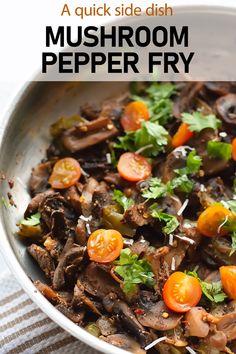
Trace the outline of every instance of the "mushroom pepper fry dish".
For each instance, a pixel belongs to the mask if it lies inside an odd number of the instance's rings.
[[[100,107],[88,104],[81,107],[78,115],[61,118],[50,127],[52,141],[47,151],[46,158],[33,168],[29,186],[32,198],[19,225],[19,235],[27,239],[28,251],[45,274],[45,283],[36,280],[35,285],[49,301],[53,303],[59,311],[92,334],[109,343],[138,354],[148,351],[164,354],[199,353],[207,354],[236,353],[236,111],[236,83],[158,83],[131,84],[129,91],[119,96],[103,102]]]

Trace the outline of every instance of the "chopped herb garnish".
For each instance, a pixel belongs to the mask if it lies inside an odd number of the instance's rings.
[[[124,211],[129,208],[133,205],[134,205],[134,200],[125,196],[120,190],[114,189],[113,192],[113,200],[117,202],[123,209]]]
[[[151,266],[148,261],[142,259],[138,259],[138,255],[132,253],[130,249],[126,248],[121,251],[120,258],[115,262],[115,266],[114,270],[123,280],[122,290],[127,294],[131,294],[135,293],[138,289],[138,284],[143,284],[152,287],[154,284],[154,274],[152,271]]]
[[[186,193],[190,193],[192,190],[194,184],[193,180],[189,179],[189,177],[185,174],[181,174],[181,170],[175,170],[175,172],[178,176],[173,179],[170,183],[172,190],[177,189],[182,192]]]
[[[170,98],[176,93],[176,85],[169,83],[161,83],[153,82],[146,90],[146,96],[142,97],[136,95],[132,96],[133,99],[139,101],[144,101],[147,106],[149,110],[150,116],[150,120],[153,122],[157,122],[161,125],[165,125],[169,121],[172,116],[172,109],[173,103]]]
[[[197,155],[195,149],[188,154],[186,162],[186,167],[174,171],[177,176],[170,181],[165,184],[160,180],[162,179],[156,177],[152,178],[148,181],[149,186],[142,191],[142,197],[149,199],[158,199],[164,196],[169,193],[172,194],[175,189],[186,193],[190,193],[194,185],[194,181],[187,176],[196,174],[199,170],[202,163],[201,158]]]
[[[151,199],[157,199],[162,197],[166,195],[167,191],[167,186],[163,183],[162,182],[160,178],[159,178],[153,177],[155,178],[151,178],[148,182],[149,186],[148,188],[143,190],[142,195],[144,198]]]
[[[199,170],[201,166],[202,162],[202,161],[201,157],[196,154],[196,150],[192,150],[188,155],[186,161],[186,167],[185,167],[181,169],[174,170],[177,175],[171,182],[172,189],[177,189],[181,191],[186,193],[190,193],[193,187],[194,183],[193,179],[189,179],[188,175],[195,175]]]
[[[35,226],[39,224],[40,222],[41,215],[38,211],[37,213],[32,215],[29,217],[25,219],[22,219],[20,223],[23,225],[31,226]]]
[[[222,159],[227,161],[231,159],[232,155],[232,145],[224,142],[212,141],[208,141],[207,148],[208,153],[210,157],[212,157]]]
[[[142,155],[149,157],[153,157],[158,155],[159,153],[163,151],[168,142],[168,134],[167,130],[157,123],[149,121],[143,123],[141,128],[134,132],[129,132],[123,136],[118,138],[119,142],[113,146],[126,151],[130,151],[134,152],[147,145],[151,146],[143,151]]]
[[[162,229],[163,233],[168,235],[174,232],[179,225],[179,222],[176,217],[167,213],[162,212],[162,210],[157,208],[159,207],[158,206],[155,202],[150,208],[152,212],[151,213],[151,214],[153,218],[157,218],[160,221],[165,223],[165,225]]]
[[[203,293],[207,299],[214,303],[219,303],[224,301],[227,296],[223,291],[222,289],[222,285],[220,281],[216,282],[211,282],[213,283],[206,282],[200,279],[196,271],[191,271],[193,272],[187,272],[187,274],[196,278],[199,280],[201,287]]]
[[[214,114],[204,115],[202,113],[198,112],[194,112],[191,114],[187,113],[183,113],[182,116],[182,121],[187,124],[188,124],[190,131],[196,132],[200,132],[204,129],[209,128],[216,130],[217,128],[221,126],[221,122]]]

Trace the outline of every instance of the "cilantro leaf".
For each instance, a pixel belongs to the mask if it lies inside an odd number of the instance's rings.
[[[192,272],[187,272],[187,274],[196,278],[199,282],[201,286],[202,291],[206,298],[212,302],[215,303],[223,302],[227,296],[223,291],[222,289],[222,285],[220,281],[216,282],[211,282],[213,283],[206,282],[200,279],[196,271],[190,271]]]
[[[167,191],[167,188],[165,184],[163,183],[162,182],[160,178],[153,177],[147,182],[149,183],[149,187],[148,188],[143,190],[142,192],[142,196],[145,198],[150,199],[157,199],[162,197],[166,195]]]
[[[22,219],[20,223],[23,225],[31,226],[35,226],[39,224],[40,222],[41,215],[38,211],[37,213],[32,215],[29,217],[25,219]]]
[[[143,284],[152,287],[154,284],[154,274],[152,271],[151,266],[147,260],[138,259],[138,255],[132,254],[131,249],[127,248],[122,250],[120,256],[119,260],[115,261],[115,265],[116,265],[114,269],[117,274],[123,278],[123,282],[122,289],[126,294],[130,294],[135,293],[138,289],[138,284]]]
[[[152,145],[152,148],[147,149],[144,154],[148,156],[157,156],[162,150],[163,152],[163,147],[167,145],[168,141],[168,134],[167,130],[157,123],[152,123],[154,122],[147,121],[142,124],[142,128],[136,131],[135,138],[135,145],[137,149],[138,149],[146,145]]]
[[[175,170],[175,173],[180,176],[174,178],[170,183],[170,185],[173,190],[176,189],[177,189],[182,192],[186,193],[190,193],[192,190],[194,184],[193,180],[189,179],[190,178],[186,175],[188,174],[182,174],[181,170]]]
[[[193,187],[194,183],[193,179],[189,179],[188,175],[193,175],[197,173],[201,167],[202,161],[201,157],[196,154],[196,150],[192,150],[188,155],[186,161],[186,167],[179,169],[175,170],[175,173],[178,175],[170,182],[172,189],[178,189],[178,190],[186,193],[190,193]]]
[[[161,125],[165,125],[169,120],[172,116],[172,109],[173,103],[170,97],[176,93],[176,85],[169,83],[161,83],[153,82],[146,90],[146,96],[142,97],[135,95],[131,96],[134,100],[143,101],[147,106],[149,110],[150,116],[150,120],[153,122],[157,122]]]
[[[229,255],[230,256],[231,256],[235,253],[236,249],[236,231],[234,231],[231,236],[231,251]]]
[[[134,200],[125,196],[120,190],[114,189],[113,192],[113,200],[117,202],[123,209],[124,211],[129,208],[133,205],[134,205]]]
[[[215,141],[208,141],[207,148],[207,149],[209,156],[216,158],[219,158],[227,161],[231,159],[232,155],[232,145],[228,143]]]
[[[158,209],[157,208],[157,204],[155,203],[149,208],[153,211],[152,212],[151,214],[153,218],[157,218],[160,222],[161,221],[165,223],[165,225],[162,229],[163,233],[168,235],[174,232],[179,225],[179,222],[176,217],[167,213],[162,212],[162,210]]]
[[[136,131],[127,133],[123,136],[118,138],[118,143],[114,145],[114,147],[128,151],[136,151],[145,146],[150,145],[150,147],[143,152],[142,155],[149,157],[156,156],[164,150],[164,146],[166,146],[168,142],[168,134],[167,130],[157,123],[149,121],[142,123],[142,127]]]
[[[187,124],[189,125],[190,132],[191,131],[195,132],[199,132],[204,129],[209,128],[216,129],[221,126],[221,122],[214,114],[204,115],[202,113],[198,112],[193,112],[192,114],[186,113],[182,113],[182,121]]]

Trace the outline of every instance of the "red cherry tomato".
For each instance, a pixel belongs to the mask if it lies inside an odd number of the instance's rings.
[[[182,272],[174,272],[168,279],[165,284],[163,290],[163,299],[167,307],[176,312],[185,312],[189,311],[192,307],[196,306],[200,300],[202,295],[201,285],[197,279]]]
[[[227,235],[230,231],[230,227],[227,226],[225,222],[235,219],[235,215],[229,210],[223,206],[221,205],[216,204],[210,206],[203,211],[200,215],[197,222],[197,227],[200,233],[205,236],[212,237],[223,236]]]
[[[91,260],[100,263],[106,263],[111,262],[118,258],[123,247],[123,238],[121,234],[117,231],[112,229],[108,230],[100,229],[93,232],[90,236],[88,240],[87,246],[88,254]]]
[[[134,101],[136,102],[132,102],[127,105],[121,118],[121,124],[124,130],[127,131],[135,131],[142,127],[141,126],[142,121],[146,121],[149,120],[149,111],[145,103],[141,101]]]
[[[69,158],[65,158],[58,160],[54,166],[52,173],[49,179],[49,183],[51,184],[52,188],[59,189],[64,189],[69,187],[75,184],[79,179],[81,175],[81,170],[80,165],[77,160],[67,157]]]
[[[147,160],[146,158],[142,156],[135,153],[128,152],[123,154],[122,154],[119,160],[117,167],[120,176],[129,181],[135,182],[146,179],[151,176],[151,169],[152,169],[151,165]]]
[[[236,300],[236,266],[223,266],[219,268],[220,272],[220,273],[222,285],[225,292],[229,297],[231,299]]]

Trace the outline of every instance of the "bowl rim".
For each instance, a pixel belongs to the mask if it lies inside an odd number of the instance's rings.
[[[4,226],[4,217],[2,211],[0,211],[0,223],[1,247],[0,252],[6,264],[20,285],[26,293],[37,306],[50,318],[59,326],[63,328],[67,332],[74,337],[80,340],[87,345],[104,353],[111,354],[127,354],[128,352],[95,337],[79,326],[75,324],[56,309],[36,288],[22,267],[15,254],[11,246],[7,232]],[[0,128],[0,152],[4,142],[4,137],[13,120],[15,114],[20,107],[21,103],[39,82],[32,80],[24,83],[18,90],[13,99],[9,102],[7,107],[4,112]],[[222,12],[231,10],[236,8],[236,6],[232,6],[232,3],[218,4],[220,3],[214,4],[205,2],[200,4],[195,1],[189,4],[190,3],[186,1],[172,5],[179,11],[191,11],[200,10],[214,12]],[[33,78],[37,78],[36,74]],[[112,23],[117,22],[113,20]]]

